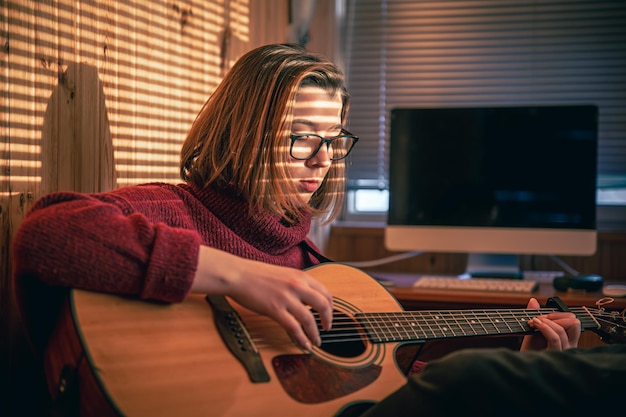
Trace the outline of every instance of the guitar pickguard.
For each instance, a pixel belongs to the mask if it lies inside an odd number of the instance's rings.
[[[382,367],[373,363],[360,368],[347,369],[321,360],[310,354],[298,354],[294,355],[280,355],[272,359],[272,363],[276,374],[284,390],[294,399],[302,403],[310,404],[327,402],[355,392],[367,386],[376,380],[382,371]]]

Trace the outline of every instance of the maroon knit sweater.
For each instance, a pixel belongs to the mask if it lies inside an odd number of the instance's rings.
[[[307,236],[312,218],[306,214],[297,224],[285,225],[278,216],[265,213],[248,214],[247,202],[227,192],[210,189],[202,191],[188,184],[175,185],[157,183],[128,187],[106,193],[84,194],[66,192],[47,195],[36,202],[16,232],[13,242],[13,264],[16,277],[33,274],[47,284],[114,293],[136,295],[141,298],[173,302],[183,301],[190,290],[196,268],[200,243],[246,258],[272,264],[302,269],[319,263],[318,258],[311,254],[310,248],[317,250]]]

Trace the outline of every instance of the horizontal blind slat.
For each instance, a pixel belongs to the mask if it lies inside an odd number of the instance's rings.
[[[361,0],[354,3],[350,50],[347,77],[353,100],[350,117],[350,128],[362,137],[352,156],[352,163],[348,170],[350,182],[360,179],[386,179],[388,171],[388,111],[395,106],[476,106],[506,104],[596,104],[600,107],[599,126],[599,177],[621,175],[626,179],[626,19],[626,2],[611,0],[537,1],[533,2],[508,0],[498,1],[387,1]]]

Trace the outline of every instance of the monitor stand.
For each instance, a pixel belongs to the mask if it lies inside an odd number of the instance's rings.
[[[522,279],[523,275],[519,267],[519,260],[517,255],[507,254],[469,253],[465,275],[472,277],[502,278],[513,279]]]

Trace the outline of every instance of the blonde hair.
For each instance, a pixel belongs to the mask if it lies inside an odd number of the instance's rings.
[[[342,100],[341,123],[345,123],[349,102],[342,72],[325,57],[308,52],[301,45],[275,44],[260,47],[249,51],[236,62],[204,105],[191,127],[181,151],[181,178],[201,188],[212,186],[231,188],[248,201],[251,210],[258,209],[275,213],[290,222],[303,210],[300,198],[286,168],[290,158],[287,151],[291,129],[291,117],[296,93],[301,86],[315,86],[326,90],[330,96],[340,93]],[[340,212],[344,197],[345,177],[345,160],[334,161],[324,181],[304,209],[328,222],[332,221]]]

